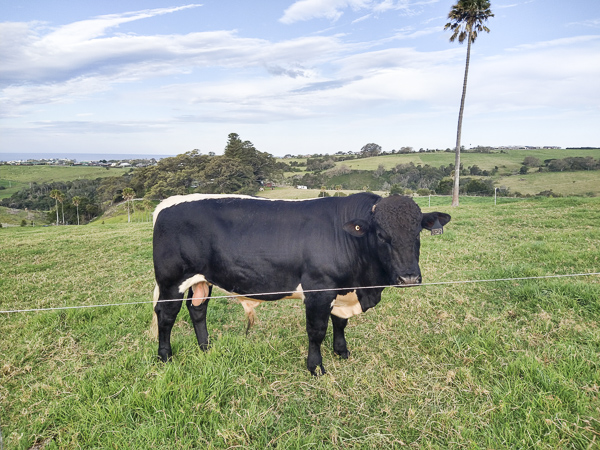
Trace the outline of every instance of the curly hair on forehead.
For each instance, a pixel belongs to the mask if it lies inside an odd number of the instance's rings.
[[[374,215],[376,220],[380,225],[393,228],[408,229],[419,226],[422,218],[422,213],[419,207],[410,197],[397,195],[392,195],[379,201],[374,210]]]

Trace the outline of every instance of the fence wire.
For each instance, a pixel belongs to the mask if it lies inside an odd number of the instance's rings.
[[[414,284],[399,284],[368,286],[315,289],[301,291],[304,293],[346,291],[352,291],[370,289],[382,289],[392,287],[401,288],[434,286],[467,284],[534,280],[560,278],[568,278],[590,276],[599,276],[600,272],[592,272],[588,273],[566,274],[524,277],[489,279],[448,281]],[[40,312],[63,310],[108,307],[147,304],[154,303],[154,299],[149,301],[127,302],[105,304],[83,305],[55,307],[23,309],[9,310],[0,310],[0,314]],[[225,295],[213,296],[208,297],[212,299],[237,298],[252,298],[264,296],[280,295],[284,296],[290,294],[290,291],[280,291],[278,292],[268,292],[244,294],[229,293]],[[181,298],[167,299],[158,300],[158,303],[181,301],[186,300]]]

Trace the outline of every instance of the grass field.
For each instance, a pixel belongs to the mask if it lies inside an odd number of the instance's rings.
[[[174,362],[166,365],[155,361],[157,345],[148,334],[152,304],[40,312],[0,314],[0,423],[5,448],[252,448],[494,448],[597,448],[600,435],[600,277],[583,277],[422,286],[403,290],[387,289],[379,306],[351,320],[347,330],[350,360],[341,360],[333,355],[331,329],[323,345],[326,376],[313,379],[306,370],[307,342],[302,303],[294,299],[264,305],[257,309],[258,321],[246,337],[242,307],[233,300],[211,300],[208,319],[212,348],[204,353],[199,350],[187,312],[184,307],[173,331]],[[422,235],[421,266],[425,283],[600,272],[600,199],[527,199],[499,205],[461,203],[460,209],[442,208],[454,217],[442,236]],[[0,229],[0,310],[150,301],[153,282],[150,223],[100,225],[96,226]]]
[[[533,195],[546,190],[551,190],[564,196],[585,195],[589,193],[597,196],[600,195],[600,171],[578,171],[574,172],[535,172],[525,175],[516,175],[508,177],[499,177],[495,178],[497,185],[510,188],[510,192],[519,192],[524,195],[528,194]]]
[[[525,175],[517,175],[525,156],[531,156],[543,161],[549,159],[560,159],[568,157],[592,157],[600,160],[600,149],[540,149],[538,150],[508,150],[503,153],[497,152],[488,154],[478,153],[461,153],[461,161],[464,168],[476,165],[483,170],[491,170],[498,166],[498,175],[493,177],[495,185],[511,188],[511,192],[519,192],[525,195],[533,195],[543,191],[551,189],[556,193],[564,196],[593,194],[600,195],[600,172],[596,171],[558,172],[532,173]],[[446,166],[454,163],[454,153],[437,152],[435,153],[421,153],[386,155],[375,157],[337,162],[336,166],[345,165],[353,170],[374,171],[381,165],[388,171],[399,164],[407,164],[411,162],[417,165],[429,165],[435,167]],[[302,173],[286,173],[286,178],[295,175],[302,175]],[[361,175],[353,174],[354,180]]]
[[[29,227],[32,223],[36,225],[42,225],[47,223],[45,213],[37,211],[28,211],[3,207],[0,207],[0,223],[4,226],[20,226],[24,219]]]
[[[497,152],[487,154],[481,153],[461,153],[461,162],[464,167],[476,165],[483,170],[490,170],[497,166],[500,174],[510,173],[520,168],[525,157],[530,156],[537,158],[542,162],[547,159],[560,159],[568,157],[585,157],[590,156],[596,159],[600,159],[600,149],[541,149],[537,150],[507,150],[503,153]],[[388,170],[399,164],[406,164],[412,162],[416,165],[423,165],[428,164],[434,167],[445,165],[454,164],[455,153],[445,152],[437,152],[433,153],[420,153],[385,155],[376,157],[345,161],[336,164],[344,164],[354,170],[376,170],[379,165],[383,165]]]
[[[79,179],[94,179],[102,177],[118,176],[124,174],[126,169],[118,168],[108,169],[101,167],[75,166],[22,166],[0,165],[0,186],[4,186],[6,189],[0,190],[0,198],[10,197],[15,192],[17,192],[24,187],[28,186],[30,182],[45,183],[56,181],[73,181]]]

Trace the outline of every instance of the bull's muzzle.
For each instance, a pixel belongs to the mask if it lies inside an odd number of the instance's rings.
[[[398,285],[418,285],[422,283],[422,279],[421,275],[409,275],[405,276],[400,276],[398,280]]]

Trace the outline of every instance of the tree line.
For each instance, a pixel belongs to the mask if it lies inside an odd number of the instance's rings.
[[[133,198],[143,198],[147,201],[141,205],[146,209],[153,207],[151,201],[161,200],[172,195],[194,193],[245,194],[254,195],[269,181],[282,180],[283,172],[289,168],[287,164],[279,162],[270,154],[258,151],[250,141],[244,141],[235,133],[230,133],[223,155],[208,154],[204,155],[195,150],[172,157],[162,159],[155,165],[130,171],[120,176],[63,182],[41,183],[32,182],[29,186],[0,201],[0,206],[21,209],[48,211],[48,221],[58,224],[74,224],[88,222],[114,204],[126,201],[130,216]]]

